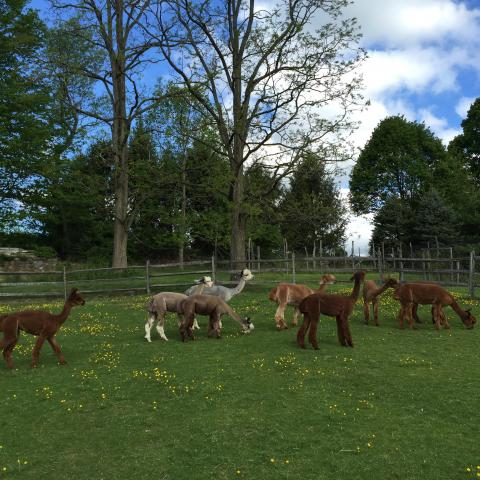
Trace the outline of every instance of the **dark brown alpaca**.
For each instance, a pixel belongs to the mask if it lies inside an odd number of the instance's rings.
[[[53,314],[49,312],[37,310],[27,310],[8,314],[0,317],[0,327],[3,331],[5,337],[0,342],[0,347],[3,351],[3,355],[7,363],[8,368],[13,368],[12,352],[18,341],[20,331],[24,331],[32,335],[38,336],[32,352],[32,367],[36,367],[38,363],[39,353],[46,339],[58,357],[60,364],[65,364],[66,362],[61,350],[60,346],[54,337],[62,325],[68,317],[72,308],[78,305],[85,305],[85,300],[77,292],[76,288],[71,290],[62,310],[59,314]]]
[[[365,272],[361,271],[355,273],[351,279],[355,281],[351,295],[347,296],[332,294],[316,293],[307,297],[301,302],[299,307],[300,311],[304,316],[304,320],[297,334],[297,343],[301,348],[305,348],[305,334],[310,327],[309,340],[314,349],[318,349],[318,343],[316,337],[319,319],[321,314],[336,318],[338,337],[341,345],[353,347],[353,342],[352,340],[348,321],[359,295],[360,289],[360,285],[365,276]]]

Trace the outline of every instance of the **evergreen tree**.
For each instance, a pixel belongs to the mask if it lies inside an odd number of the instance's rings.
[[[315,244],[322,240],[324,248],[335,250],[338,247],[342,247],[345,239],[345,230],[347,222],[347,210],[340,197],[340,193],[336,187],[332,176],[328,174],[324,161],[312,155],[305,157],[293,174],[288,188],[279,208],[282,218],[282,231],[288,242],[290,248],[302,252],[306,249],[311,253]]]

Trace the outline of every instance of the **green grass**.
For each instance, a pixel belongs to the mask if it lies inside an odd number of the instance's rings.
[[[33,338],[24,334],[14,353],[15,371],[8,371],[2,359],[0,366],[0,479],[166,479],[446,479],[471,480],[480,472],[480,422],[478,410],[480,359],[478,347],[479,328],[467,331],[452,311],[447,311],[452,329],[437,332],[430,322],[428,307],[419,311],[425,322],[415,331],[400,331],[394,318],[398,306],[388,294],[381,300],[381,327],[367,326],[362,323],[361,303],[357,304],[351,323],[355,349],[340,348],[333,319],[323,318],[318,332],[320,351],[302,350],[295,345],[295,330],[276,332],[273,319],[275,305],[268,301],[266,286],[250,286],[230,303],[239,313],[251,315],[256,330],[250,335],[241,334],[237,323],[225,317],[222,340],[206,339],[206,319],[200,318],[201,329],[195,342],[181,344],[173,315],[167,320],[166,333],[171,341],[162,343],[152,331],[153,343],[149,344],[143,339],[146,296],[87,299],[86,306],[75,308],[58,336],[69,365],[61,367],[47,344],[42,351],[38,370],[29,368]],[[58,311],[61,302],[38,304],[28,305]],[[460,304],[473,304],[473,313],[480,317],[480,303],[461,299]],[[0,313],[27,306],[18,303],[0,306]],[[346,292],[346,284],[336,288]],[[318,281],[312,275],[310,285]]]

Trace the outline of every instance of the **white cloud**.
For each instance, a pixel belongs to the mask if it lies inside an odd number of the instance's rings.
[[[475,100],[475,97],[461,97],[458,101],[455,108],[455,112],[463,119],[466,118],[469,109],[472,104]]]
[[[478,41],[478,24],[480,17],[480,9],[468,9],[465,3],[448,0],[357,0],[347,10],[346,14],[358,18],[364,34],[364,44],[368,46],[380,43],[388,47],[404,47],[423,43],[441,42],[451,38],[457,41]]]

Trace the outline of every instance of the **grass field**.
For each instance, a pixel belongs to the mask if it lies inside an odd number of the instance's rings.
[[[452,329],[437,332],[429,321],[429,308],[419,310],[424,322],[417,330],[399,330],[395,318],[398,306],[389,295],[382,298],[380,327],[367,326],[362,323],[361,303],[357,304],[351,323],[355,349],[340,348],[333,319],[323,318],[319,330],[320,351],[297,349],[294,329],[276,332],[273,319],[275,305],[268,301],[267,286],[249,286],[230,303],[240,314],[250,314],[256,327],[252,335],[243,335],[235,322],[224,317],[222,340],[206,339],[206,319],[200,318],[201,329],[195,342],[181,344],[173,315],[167,321],[166,332],[170,342],[161,342],[155,332],[151,345],[143,339],[146,296],[127,296],[119,298],[87,298],[86,306],[75,308],[58,336],[69,365],[60,367],[47,343],[42,350],[39,369],[29,368],[33,338],[24,334],[14,353],[15,371],[8,371],[2,358],[0,368],[0,479],[151,479],[160,480],[205,479],[452,479],[469,480],[480,477],[480,417],[478,410],[480,387],[479,328],[467,331],[451,309],[447,313]],[[473,313],[480,318],[480,304],[460,297],[460,305],[473,305]],[[61,302],[44,304],[40,302],[28,305],[57,311]],[[1,313],[28,306],[17,303],[0,306]],[[336,288],[347,292],[346,284]]]

